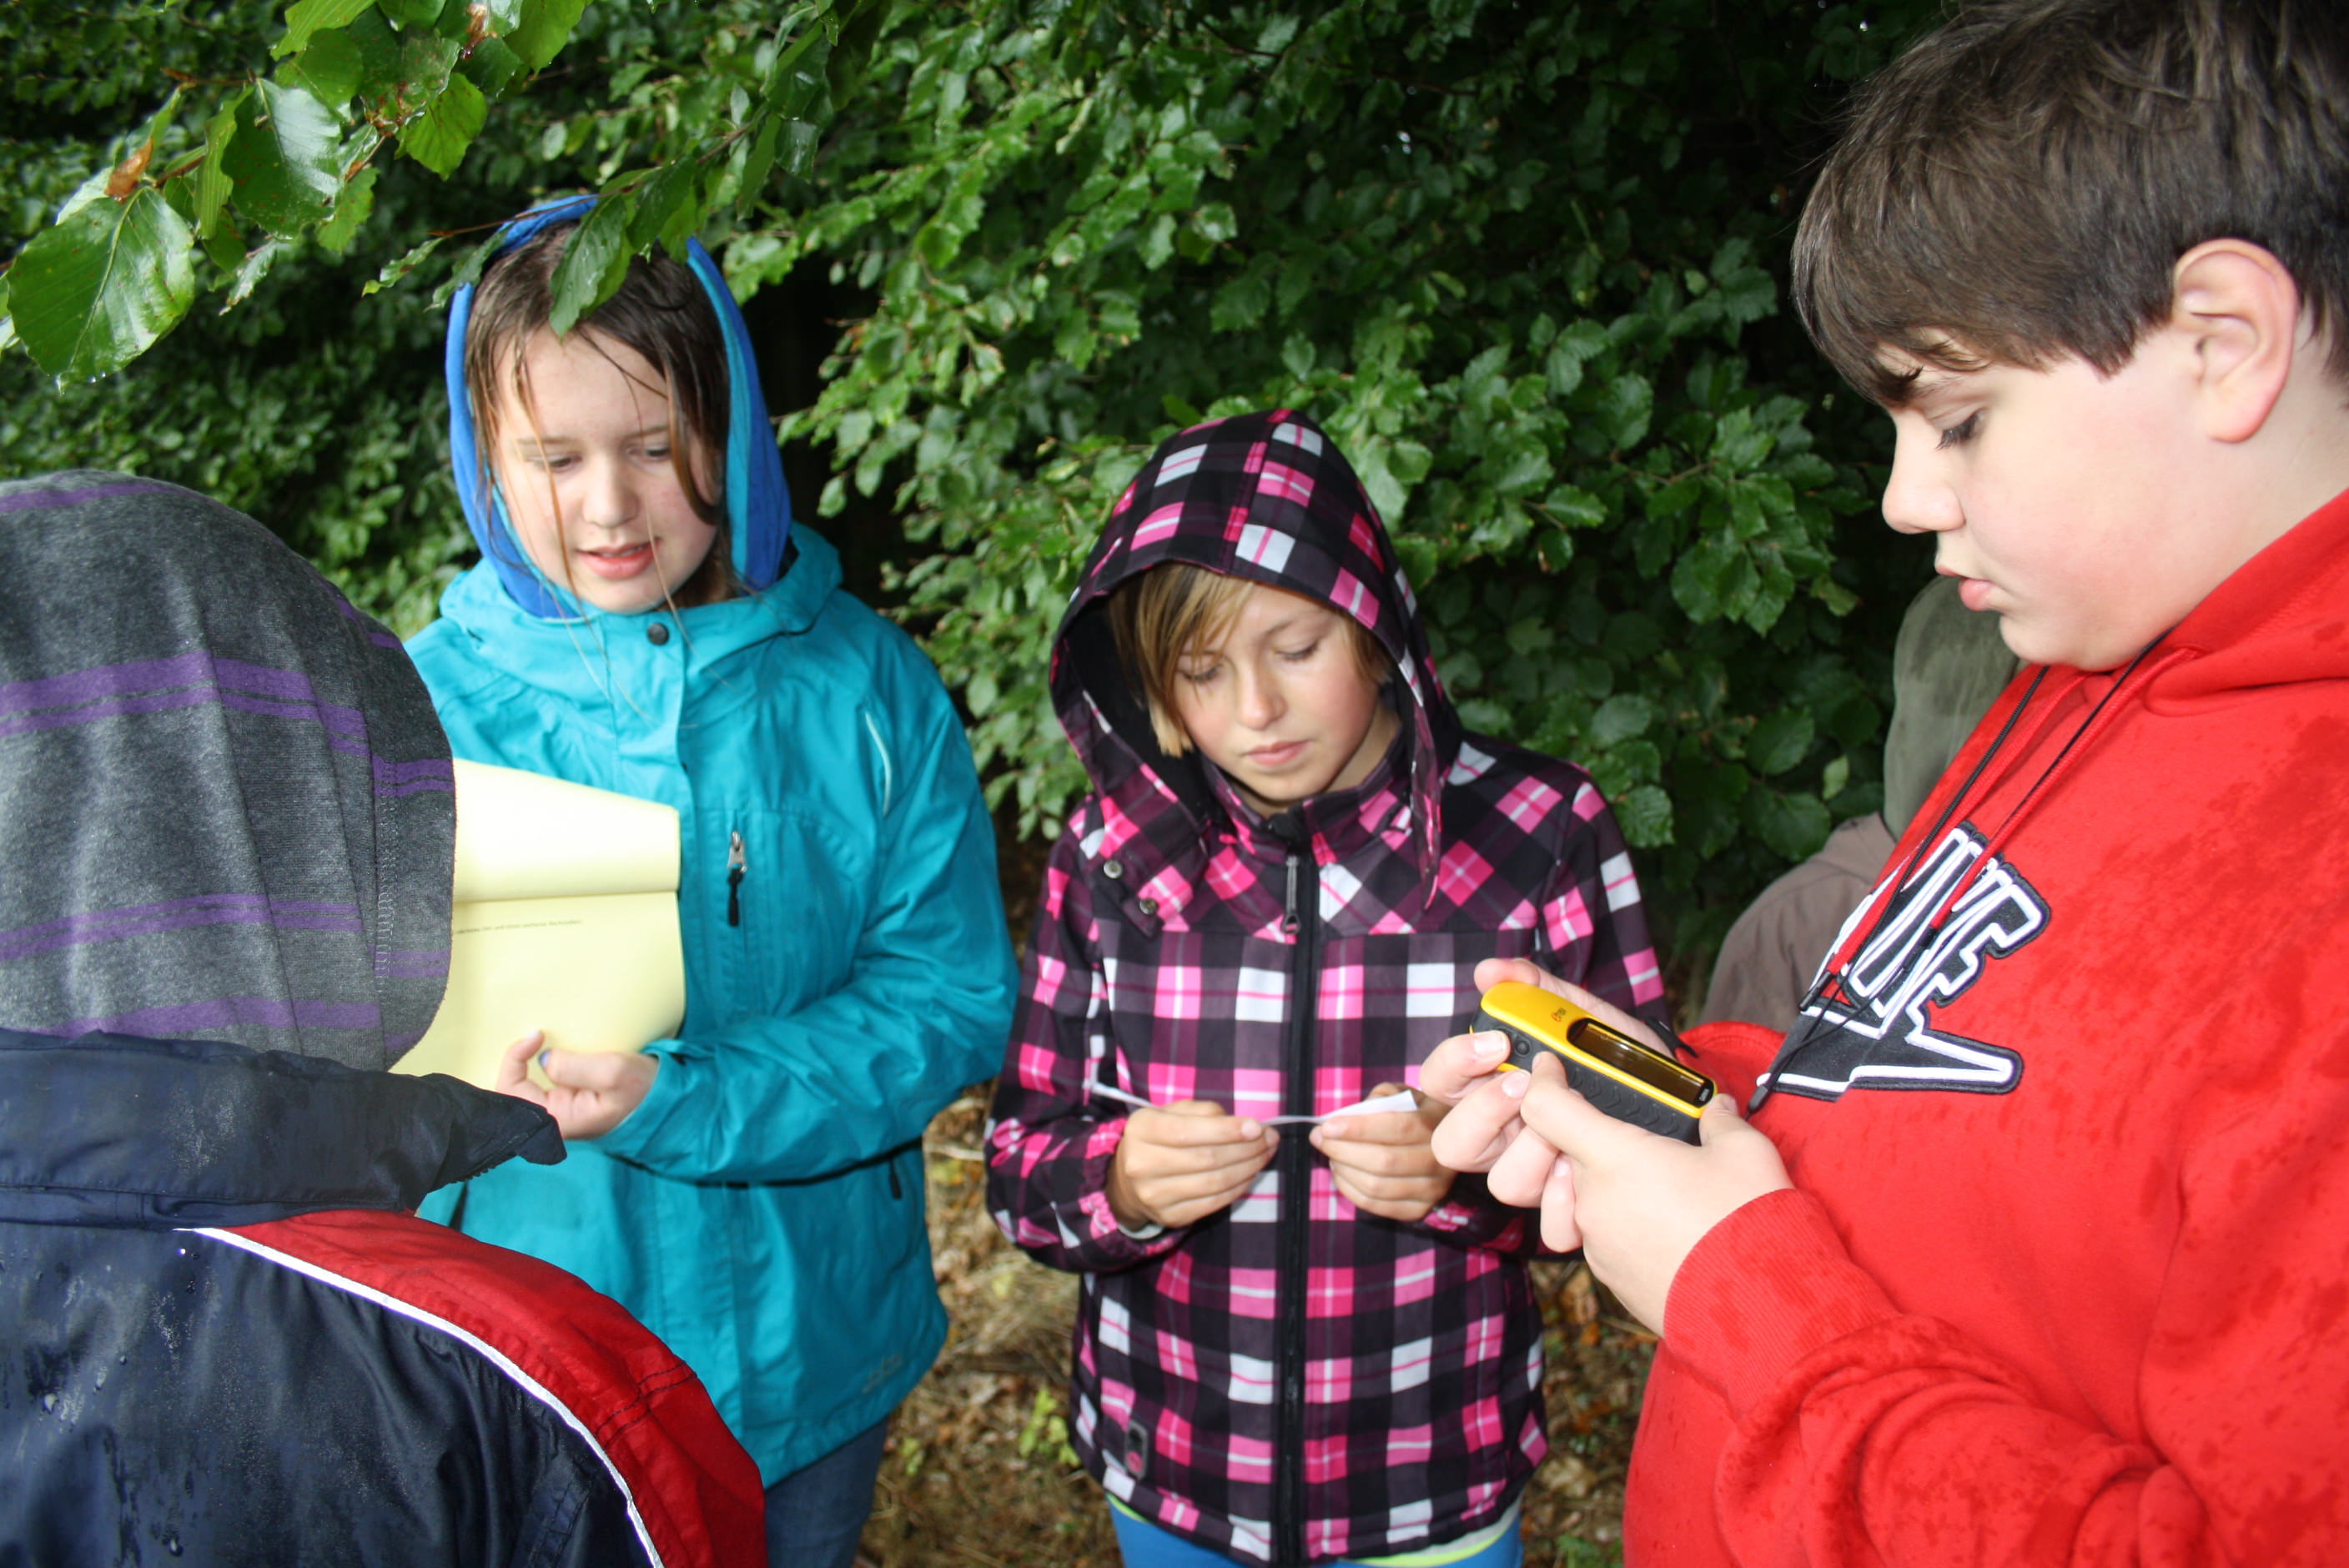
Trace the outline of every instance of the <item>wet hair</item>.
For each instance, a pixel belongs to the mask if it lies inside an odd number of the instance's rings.
[[[711,469],[720,488],[729,431],[730,390],[723,329],[703,286],[688,267],[657,254],[632,261],[626,277],[612,297],[576,322],[570,335],[611,358],[607,345],[621,345],[642,357],[662,378],[656,387],[669,402],[669,449],[680,488],[698,518],[719,530],[709,554],[686,583],[669,585],[672,603],[685,607],[730,597],[741,591],[731,563],[730,530],[722,490],[705,492],[702,468]],[[539,332],[551,330],[554,274],[578,224],[554,225],[492,261],[475,292],[464,347],[464,372],[484,481],[493,482],[507,398],[530,419],[535,409],[524,353]],[[711,460],[696,464],[697,452]]]
[[[1154,738],[1166,755],[1179,758],[1191,748],[1191,739],[1174,700],[1181,661],[1190,653],[1217,645],[1236,623],[1247,596],[1257,583],[1182,562],[1163,562],[1117,588],[1110,597],[1109,611],[1120,662],[1147,707]],[[1371,687],[1381,686],[1393,672],[1393,663],[1370,629],[1351,616],[1327,605],[1343,624],[1356,670]]]
[[[2203,241],[2234,237],[2268,249],[2293,275],[2308,321],[2329,338],[2326,370],[2349,383],[2349,6],[2339,0],[1997,0],[1968,6],[1859,89],[1807,202],[1795,245],[1793,297],[1816,344],[1851,384],[1883,405],[1900,406],[1915,378],[1883,364],[1886,350],[1956,372],[2000,362],[2035,369],[2072,355],[2110,376],[2127,364],[2145,333],[2172,315],[2176,261]]]

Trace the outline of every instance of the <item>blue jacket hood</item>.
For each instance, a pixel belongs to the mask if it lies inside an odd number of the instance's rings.
[[[725,341],[730,397],[724,490],[735,572],[754,593],[773,584],[781,568],[792,521],[789,495],[745,321],[716,263],[698,240],[688,240],[687,260],[716,311]],[[503,502],[472,458],[478,448],[464,372],[464,347],[475,287],[467,284],[457,290],[450,306],[445,354],[452,467],[465,517],[485,561],[492,565],[508,595],[529,615],[575,620],[583,607],[537,571],[514,538]],[[494,239],[491,260],[555,224],[585,220],[597,202],[594,195],[582,195],[544,201],[510,221]]]

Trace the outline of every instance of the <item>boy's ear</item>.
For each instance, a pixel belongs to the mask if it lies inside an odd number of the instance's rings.
[[[2182,335],[2192,360],[2198,418],[2207,436],[2230,444],[2247,440],[2260,431],[2290,382],[2302,326],[2300,290],[2290,271],[2267,249],[2230,237],[2205,242],[2188,251],[2175,264],[2172,315],[2168,329]]]

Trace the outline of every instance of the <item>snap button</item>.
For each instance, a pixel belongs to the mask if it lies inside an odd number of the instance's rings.
[[[655,620],[647,625],[647,635],[649,642],[656,646],[665,645],[669,641],[670,632],[668,625],[665,622]]]
[[[1137,1480],[1144,1479],[1150,1458],[1150,1433],[1139,1421],[1129,1425],[1125,1430],[1126,1467],[1128,1473]]]
[[[1105,861],[1102,868],[1103,873],[1109,880],[1115,881],[1123,880],[1123,869],[1121,861],[1112,858]]]
[[[1158,909],[1158,903],[1156,900],[1147,897],[1139,900],[1138,907],[1144,915],[1154,915]]]

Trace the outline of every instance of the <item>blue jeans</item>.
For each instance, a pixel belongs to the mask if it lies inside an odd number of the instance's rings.
[[[766,1490],[766,1532],[770,1568],[853,1568],[862,1531],[871,1511],[878,1471],[885,1454],[887,1422],[885,1418],[803,1469],[783,1478]]]
[[[1228,1568],[1235,1560],[1133,1517],[1113,1507],[1110,1511],[1124,1568]],[[1520,1532],[1513,1529],[1482,1551],[1450,1564],[1446,1568],[1523,1568],[1524,1550]],[[1323,1568],[1360,1568],[1350,1559]]]

